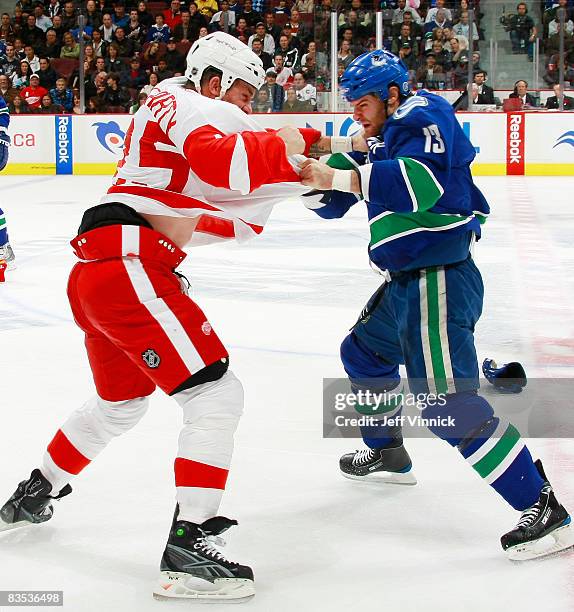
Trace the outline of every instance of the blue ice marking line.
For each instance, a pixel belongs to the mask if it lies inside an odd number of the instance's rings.
[[[470,122],[463,122],[462,125],[463,132],[468,139],[472,142],[470,134],[471,126]],[[473,145],[476,153],[480,153],[480,147],[476,146]]]
[[[56,175],[73,175],[73,155],[72,132],[72,117],[67,115],[55,115],[55,122],[56,159]]]

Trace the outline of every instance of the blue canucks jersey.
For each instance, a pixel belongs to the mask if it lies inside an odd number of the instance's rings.
[[[396,111],[385,123],[380,138],[369,139],[370,153],[333,154],[328,163],[335,168],[357,168],[361,176],[362,198],[366,201],[370,226],[370,259],[380,268],[396,271],[448,264],[463,260],[467,257],[472,236],[480,237],[481,224],[489,213],[488,203],[480,191],[473,183],[469,167],[475,156],[475,150],[461,128],[449,103],[438,95],[422,91],[405,100]],[[352,194],[332,191],[322,207],[313,209],[324,218],[342,217],[361,198]]]

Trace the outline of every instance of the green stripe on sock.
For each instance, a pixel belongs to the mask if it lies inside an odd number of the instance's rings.
[[[505,432],[492,449],[480,460],[472,466],[478,473],[483,478],[487,477],[508,455],[520,438],[520,434],[512,424],[509,424]]]
[[[438,201],[442,194],[430,173],[425,166],[413,159],[399,157],[398,159],[402,160],[405,166],[405,170],[411,187],[417,201],[418,211],[424,211],[430,209]]]
[[[442,345],[440,335],[440,318],[437,270],[436,268],[426,268],[426,275],[428,324],[427,329],[435,384],[437,393],[447,393],[448,387],[443,357]]]
[[[6,225],[6,223],[5,219],[2,215],[0,218],[0,227],[4,227],[2,226]]]
[[[384,414],[395,411],[403,404],[403,394],[399,392],[399,393],[388,392],[388,395],[386,396],[384,401],[377,405],[376,403],[370,404],[358,404],[354,407],[356,411],[363,415]]]

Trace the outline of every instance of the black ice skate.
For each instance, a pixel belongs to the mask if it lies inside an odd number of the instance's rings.
[[[213,545],[223,546],[225,542],[218,536],[232,526],[237,525],[237,521],[218,516],[209,519],[201,524],[197,524],[179,520],[174,520],[160,566],[161,576],[153,592],[155,599],[177,598],[207,601],[236,603],[249,600],[255,594],[252,568],[227,560]]]
[[[538,501],[531,507],[523,511],[520,520],[515,528],[501,537],[501,545],[511,560],[529,560],[558,552],[574,546],[574,531],[571,525],[571,517],[562,505],[557,500],[552,488],[545,476],[540,459],[534,463],[545,482]]]
[[[0,260],[5,260],[7,265],[7,270],[12,270],[16,267],[15,256],[12,248],[8,242],[3,245],[0,245]]]
[[[0,510],[0,531],[48,521],[53,515],[52,501],[60,499],[73,491],[69,484],[65,485],[58,495],[50,496],[52,486],[42,474],[39,469],[34,469],[29,479],[20,483],[16,491]]]
[[[412,471],[412,463],[410,457],[403,444],[402,439],[385,448],[375,450],[368,448],[343,455],[340,460],[340,469],[344,477],[355,480],[384,482],[392,484],[415,485],[417,481]]]

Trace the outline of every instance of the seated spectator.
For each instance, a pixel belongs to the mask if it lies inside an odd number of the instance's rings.
[[[255,33],[249,37],[248,42],[248,46],[252,48],[253,39],[257,38],[263,41],[263,51],[268,54],[272,57],[275,52],[276,44],[275,46],[275,41],[271,35],[267,32],[265,26],[262,22],[258,22],[256,26]]]
[[[574,98],[564,95],[563,87],[559,83],[553,84],[554,95],[547,98],[545,106],[546,109],[559,109],[560,105],[560,97],[563,97],[563,110],[574,110]]]
[[[117,27],[121,27],[125,28],[129,21],[129,17],[130,16],[126,15],[125,6],[122,1],[114,2],[114,7],[112,16],[112,20],[113,24]]]
[[[339,63],[342,63],[345,68],[345,70],[355,57],[350,50],[350,46],[349,41],[343,40],[339,49],[337,57]]]
[[[29,64],[32,72],[36,72],[40,69],[40,64],[39,59],[31,45],[26,45],[24,48],[24,58]]]
[[[548,35],[551,36],[559,32],[560,24],[560,19],[556,18],[548,23]],[[565,29],[565,33],[572,35],[574,32],[574,23],[571,19],[567,17],[564,23]]]
[[[181,5],[179,0],[171,0],[170,7],[163,12],[164,22],[169,28],[173,32],[174,28],[181,23]]]
[[[486,83],[487,77],[487,72],[483,70],[480,70],[475,72],[473,77],[474,83],[477,87],[477,95],[476,104],[495,104],[495,97],[493,88],[489,87]]]
[[[44,5],[39,1],[34,8],[34,13],[36,25],[39,28],[45,33],[53,25],[52,21],[49,17],[44,14]]]
[[[431,51],[436,59],[436,63],[442,67],[444,72],[448,70],[450,66],[450,56],[448,52],[443,48],[443,43],[439,40],[435,40],[432,45]]]
[[[293,3],[293,8],[295,8],[302,13],[312,13],[315,4],[314,0],[296,0],[294,4]]]
[[[179,24],[173,29],[173,38],[178,42],[192,42],[197,39],[198,30],[199,28],[195,27],[191,22],[191,15],[189,11],[184,8],[181,12],[181,19]],[[193,4],[191,5],[195,7],[197,5]]]
[[[457,111],[464,111],[469,110],[469,100],[468,91],[469,87],[467,86],[464,91],[461,95],[453,104],[453,108]],[[474,82],[470,86],[471,93],[473,101],[473,104],[478,104],[479,95],[478,92],[478,87]]]
[[[106,72],[106,67],[105,69],[106,63],[106,59],[108,58],[102,58],[98,57],[95,62],[94,69],[96,73],[102,72]]]
[[[63,37],[63,44],[60,55],[61,58],[74,59],[78,59],[80,54],[80,48],[78,43],[74,39],[71,33],[66,32]]]
[[[112,17],[110,13],[104,13],[102,19],[102,24],[99,28],[100,33],[101,31],[102,38],[107,44],[113,42],[113,37],[116,30],[118,26],[113,23]]]
[[[431,53],[425,58],[425,64],[418,69],[416,73],[416,81],[419,88],[422,87],[428,89],[444,89],[446,77],[441,66],[437,64],[435,56]]]
[[[252,34],[252,30],[248,26],[245,18],[241,17],[237,17],[236,21],[236,25],[230,32],[234,37],[238,38],[242,36],[248,41]]]
[[[439,8],[436,12],[431,20],[426,22],[424,28],[424,32],[432,32],[436,28],[452,28],[452,21],[448,20],[446,10]]]
[[[153,15],[147,11],[147,5],[144,0],[140,0],[137,5],[138,19],[144,28],[149,29],[153,25],[154,21]]]
[[[23,26],[19,34],[25,45],[28,44],[35,48],[39,48],[43,46],[45,42],[45,32],[36,25],[36,17],[32,14],[27,17],[26,26]]]
[[[408,25],[411,30],[411,35],[417,40],[421,40],[425,31],[423,28],[423,26],[415,22],[411,13],[405,13],[403,19],[403,23],[394,27],[397,28],[398,26],[398,32],[400,32],[400,27],[403,25]]]
[[[28,61],[22,60],[16,73],[12,79],[12,84],[15,88],[20,89],[29,86],[30,82],[30,77],[32,73]]]
[[[479,39],[478,29],[477,31],[476,23],[472,22],[472,34],[469,22],[469,16],[468,12],[462,12],[460,22],[456,24],[452,27],[452,31],[456,36],[461,35],[465,36],[469,41],[477,42]]]
[[[347,41],[350,45],[351,53],[355,56],[361,55],[366,49],[361,45],[356,43],[353,38],[353,30],[350,28],[344,28],[339,32],[342,32],[342,37],[341,41]]]
[[[138,89],[142,88],[148,82],[148,76],[144,69],[141,67],[141,63],[139,57],[133,57],[130,61],[130,65],[129,69],[122,72],[120,76],[120,84],[127,87],[132,87]]]
[[[306,81],[305,75],[301,72],[294,73],[293,82],[293,86],[295,90],[297,99],[301,101],[309,101],[314,111],[317,101],[317,91],[314,86]]]
[[[127,38],[125,31],[123,27],[118,26],[115,32],[114,38],[114,42],[118,48],[118,56],[121,58],[132,57],[136,51],[136,47],[133,41]]]
[[[9,13],[3,13],[0,18],[0,40],[12,41],[16,34],[16,28],[12,25]]]
[[[9,103],[9,110],[11,115],[23,114],[27,114],[31,112],[28,106],[21,97],[18,95],[13,98],[11,105]]]
[[[271,35],[275,42],[277,42],[281,33],[281,29],[275,24],[275,14],[271,11],[265,12],[263,21],[265,25],[265,30],[267,34]],[[260,18],[256,23],[262,22]],[[250,23],[248,19],[248,24]],[[245,13],[242,14],[245,15]]]
[[[86,114],[98,114],[104,111],[102,99],[98,97],[92,97],[88,99],[88,104],[86,110]]]
[[[62,31],[66,32],[75,28],[77,24],[77,18],[74,1],[68,0],[64,4],[64,8],[61,17],[61,23]],[[56,23],[54,20],[53,24],[55,27]]]
[[[284,88],[276,83],[277,74],[273,68],[271,68],[266,71],[265,84],[261,87],[266,89],[268,93],[268,99],[270,100],[272,112],[281,112],[285,96]]]
[[[459,56],[458,62],[453,62],[452,80],[452,84],[455,89],[459,89],[466,86],[468,84],[469,60],[468,54],[466,53]]]
[[[86,88],[89,88],[92,78],[96,71],[95,64],[90,64],[89,60],[84,60],[84,84]],[[72,90],[79,89],[81,81],[80,82],[79,67],[72,72],[69,80]]]
[[[309,41],[307,52],[302,56],[301,63],[302,72],[306,75],[308,81],[315,78],[319,75],[323,75],[327,73],[328,66],[327,65],[327,57],[325,53],[317,50],[317,45],[315,41]]]
[[[285,28],[289,30],[292,37],[293,37],[300,42],[300,46],[306,45],[311,36],[309,29],[306,26],[301,20],[300,13],[297,9],[293,8],[291,12],[291,16],[289,21],[286,25]],[[360,2],[360,0],[351,0],[354,2]]]
[[[411,31],[411,27],[406,24],[402,24],[399,36],[392,41],[392,45],[391,49],[394,54],[397,55],[399,54],[399,50],[402,48],[403,44],[407,43],[411,46],[412,54],[415,58],[418,54],[418,47],[416,39],[412,36]]]
[[[19,66],[20,60],[16,55],[14,45],[9,42],[6,45],[6,50],[4,55],[0,59],[0,72],[10,78],[17,72]]]
[[[261,59],[263,66],[264,70],[266,70],[272,66],[272,56],[268,53],[263,52],[263,42],[257,38],[251,41],[251,48],[253,52]]]
[[[412,48],[410,42],[404,42],[398,52],[398,56],[403,62],[409,71],[415,71],[417,66],[417,61],[415,57],[412,52]]]
[[[299,53],[298,49],[292,46],[290,39],[287,35],[282,34],[279,39],[279,45],[274,54],[280,53],[284,59],[284,67],[293,70],[299,67]]]
[[[35,109],[40,108],[42,97],[48,93],[46,89],[40,86],[39,76],[33,73],[30,77],[30,84],[20,90],[20,96],[27,104],[29,109]]]
[[[552,86],[560,82],[560,78],[559,71],[560,73],[559,56],[557,55],[553,55],[549,59],[543,79],[548,85]],[[563,82],[568,83],[571,87],[574,83],[574,69],[568,63],[567,59],[564,57],[563,70]]]
[[[438,41],[442,41],[443,37],[444,29],[442,28],[436,28],[430,33],[426,33],[424,37],[424,53],[432,51],[432,47],[434,42]]]
[[[512,46],[512,54],[527,53],[530,61],[532,61],[533,55],[534,40],[536,39],[537,31],[533,19],[527,14],[528,10],[526,4],[522,2],[517,5],[517,13],[511,17],[506,29],[510,32],[510,38]]]
[[[93,77],[86,82],[85,95],[87,99],[94,98],[102,98],[106,88],[107,76],[106,71],[103,71],[94,73]]]
[[[57,78],[57,74],[53,69],[50,64],[50,60],[44,56],[39,59],[39,69],[37,73],[40,79],[40,85],[48,90],[55,86]]]
[[[254,113],[270,113],[272,104],[270,99],[268,90],[263,86],[257,93],[254,101],[252,105],[252,109]]]
[[[155,67],[157,67],[159,58],[163,56],[163,52],[158,41],[153,41],[147,48],[143,53],[142,62],[142,66],[145,70],[149,72],[153,72]]]
[[[168,69],[174,73],[178,73],[182,74],[185,72],[186,64],[186,59],[184,55],[177,50],[175,38],[171,37],[167,44],[167,49],[164,57],[166,60]]]
[[[167,42],[171,35],[169,27],[164,23],[162,14],[157,14],[155,17],[155,24],[150,27],[147,34],[146,39],[149,43],[151,41],[160,42]]]
[[[73,101],[74,103],[72,112],[74,113],[72,114],[82,114],[83,112],[83,108],[82,110],[80,96],[78,92],[74,92],[73,97]]]
[[[125,32],[128,39],[134,43],[135,49],[139,51],[145,42],[145,38],[147,33],[147,29],[139,20],[138,12],[136,8],[132,8],[129,13],[129,20],[127,25],[125,28]]]
[[[409,5],[407,8],[406,4],[406,0],[398,0],[397,7],[393,12],[392,21],[391,20],[392,25],[402,25],[404,19],[404,15],[407,11],[411,14],[413,21],[419,24],[423,24],[423,21],[416,9]]]
[[[460,42],[459,37],[452,37],[450,41],[451,55],[450,60],[452,68],[455,68],[460,62],[462,58],[466,58],[466,61],[468,61],[468,50]]]
[[[214,13],[210,21],[210,25],[211,31],[222,31],[228,33],[235,27],[236,19],[236,13],[229,10],[229,4],[228,0],[221,0],[220,5],[220,10]]]
[[[39,107],[36,112],[40,114],[61,114],[65,112],[63,107],[59,104],[54,103],[49,93],[47,93],[41,98],[41,103]]]
[[[194,0],[200,14],[210,21],[212,17],[218,10],[218,5],[216,0]]]
[[[92,28],[92,31],[98,29],[102,24],[102,14],[97,5],[96,4],[95,0],[87,0],[86,5],[86,24]]]
[[[94,52],[95,57],[105,57],[107,54],[108,43],[103,40],[102,33],[100,30],[94,30],[92,33],[92,45]]]
[[[15,38],[13,42],[14,47],[15,57],[17,57],[19,61],[26,58],[26,54],[24,50],[24,45],[21,39],[19,38]]]
[[[47,15],[52,19],[55,15],[59,15],[62,11],[62,7],[60,1],[61,0],[49,0],[49,2],[45,2]]]
[[[442,10],[445,16],[446,20],[452,22],[453,20],[453,16],[450,9],[446,8],[445,4],[445,0],[436,0],[434,7],[429,9],[426,15],[425,23],[429,23],[433,21],[440,9]]]
[[[14,97],[17,97],[19,93],[17,89],[13,87],[11,82],[7,75],[3,74],[0,77],[0,95],[8,105],[13,101]]]
[[[58,78],[56,82],[56,88],[51,89],[49,93],[53,102],[62,106],[67,113],[72,112],[73,106],[73,93],[71,89],[67,88],[66,83],[66,79],[62,78]]]
[[[475,73],[483,70],[480,65],[480,60],[481,56],[479,51],[473,51],[472,56],[472,61],[473,73]]]
[[[119,46],[115,43],[111,43],[108,48],[108,55],[105,61],[105,72],[115,72],[120,73],[125,69],[125,65],[119,57]]]
[[[451,21],[454,23],[458,23],[460,20],[462,12],[468,11],[469,7],[468,0],[461,0],[459,4],[453,3],[454,5],[451,11]],[[480,3],[476,3],[477,6]],[[476,13],[475,16],[476,19]]]
[[[287,5],[287,0],[278,0],[278,4],[273,8],[273,12],[277,15],[286,15],[288,18],[290,15],[290,10],[288,6]]]
[[[130,101],[130,97],[129,93],[125,87],[120,86],[119,79],[119,75],[115,73],[109,73],[107,76],[107,83],[102,99],[105,106],[112,107],[125,107]]]
[[[519,99],[522,103],[523,106],[537,107],[538,105],[537,100],[527,91],[528,87],[528,83],[524,80],[518,80],[515,84],[513,92],[509,95],[509,99]]]
[[[148,80],[148,84],[143,87],[140,93],[145,93],[149,96],[152,90],[157,86],[158,82],[158,78],[157,73],[153,72],[152,71],[149,75]]]
[[[199,33],[200,28],[203,27],[207,28],[210,20],[198,10],[197,4],[194,2],[190,2],[189,7],[190,19],[190,23],[195,40]],[[183,22],[183,14],[182,16],[182,24]],[[249,26],[252,27],[248,22]]]
[[[374,30],[372,26],[365,26],[360,23],[357,12],[350,9],[346,15],[345,23],[340,30],[350,28],[353,33],[353,39],[358,44],[365,46],[369,37],[373,34]]]
[[[286,92],[286,98],[283,104],[282,108],[282,112],[291,113],[311,113],[313,109],[310,101],[302,101],[297,99],[297,95],[295,90],[293,87],[289,87]]]
[[[163,58],[159,59],[158,64],[157,75],[159,83],[160,82],[167,79],[171,78],[174,76],[173,72],[168,69],[167,62],[164,56]]]
[[[52,18],[53,24],[52,28],[56,32],[58,43],[61,44],[63,35],[65,31],[62,24],[63,22],[61,15],[56,15]]]
[[[131,106],[129,110],[129,114],[135,114],[145,103],[148,97],[148,94],[142,91],[138,94],[137,101]]]

